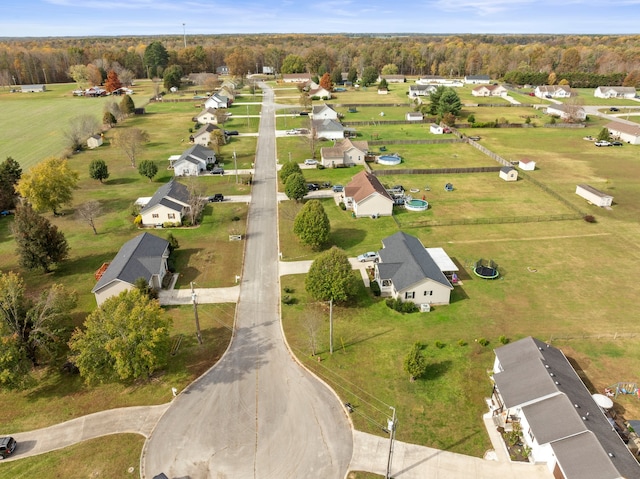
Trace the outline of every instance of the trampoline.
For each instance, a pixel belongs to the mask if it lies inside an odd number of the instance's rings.
[[[444,188],[446,192],[447,191],[453,191],[454,189],[453,185],[451,183],[447,183]]]
[[[481,259],[475,263],[473,271],[475,275],[481,278],[486,279],[494,279],[498,277],[499,273],[497,265],[491,260],[488,261]]]

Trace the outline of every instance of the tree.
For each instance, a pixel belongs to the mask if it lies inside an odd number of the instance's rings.
[[[453,88],[446,88],[442,94],[439,100],[437,108],[437,113],[441,118],[448,114],[458,116],[462,108],[462,104],[458,95]]]
[[[333,85],[343,84],[342,71],[338,68],[334,68],[331,72],[330,76],[330,80]]]
[[[180,88],[181,84],[181,79],[183,75],[183,69],[178,65],[173,65],[164,70],[163,78],[164,88],[168,90],[173,87]]]
[[[162,309],[157,300],[153,300],[141,292],[136,287],[108,299],[97,309],[90,314],[85,321],[83,330],[79,329],[75,330],[69,343],[74,363],[87,383],[103,382],[115,380],[133,380],[141,378],[150,378],[153,373],[166,365],[170,348],[170,332],[171,320]]]
[[[597,140],[600,141],[607,141],[610,139],[610,135],[609,130],[605,127],[603,127],[600,131],[597,137]]]
[[[41,269],[48,273],[52,265],[59,263],[68,257],[69,251],[69,246],[62,232],[45,218],[37,214],[30,205],[20,205],[16,210],[15,218],[11,228],[17,244],[17,252],[20,264],[27,269]]]
[[[150,299],[158,299],[158,293],[155,289],[150,286],[148,281],[144,277],[140,277],[135,280],[134,285],[142,294],[146,296]]]
[[[69,67],[68,74],[77,84],[80,89],[88,87],[90,82],[88,68],[84,65],[79,64],[77,65],[73,65]]]
[[[106,81],[104,85],[105,89],[110,93],[122,88],[122,84],[117,73],[113,70],[109,70]]]
[[[353,68],[350,68],[348,73],[347,80],[354,84],[357,82],[358,78],[358,73],[356,68],[355,67],[351,67]]]
[[[375,83],[378,77],[378,73],[376,68],[372,66],[368,66],[364,68],[361,79],[362,86],[368,86]]]
[[[308,191],[304,177],[301,173],[294,173],[289,175],[285,183],[285,193],[289,199],[299,201],[306,195]]]
[[[7,157],[0,165],[0,210],[14,209],[15,203],[16,195],[15,188],[22,175],[22,170],[18,162],[11,157]]]
[[[89,165],[89,174],[91,178],[100,181],[101,183],[105,180],[109,178],[108,166],[105,161],[100,159],[90,161],[92,162]]]
[[[98,235],[95,224],[95,219],[102,214],[102,208],[100,202],[96,200],[91,200],[79,206],[76,211],[76,219],[81,222],[86,223],[93,229],[94,235]]]
[[[67,130],[63,131],[63,134],[68,142],[68,147],[73,151],[81,150],[83,147],[86,140],[91,136],[100,130],[100,124],[98,119],[91,115],[81,115],[71,119]]]
[[[429,106],[428,113],[432,115],[436,115],[438,110],[439,101],[446,88],[446,86],[439,86],[429,94],[429,100],[430,102]]]
[[[335,246],[330,249],[322,253],[315,259],[310,268],[305,280],[305,288],[312,298],[318,301],[328,301],[330,300],[340,302],[347,301],[355,292],[354,284],[351,265],[345,252]]]
[[[17,184],[16,189],[20,195],[28,200],[36,211],[52,210],[55,215],[58,209],[63,205],[71,202],[73,195],[73,191],[77,186],[79,174],[69,168],[67,159],[52,158],[47,159],[31,168],[28,172],[24,174]]]
[[[293,161],[286,161],[280,170],[279,175],[280,179],[283,184],[286,184],[286,181],[291,174],[296,173],[302,174],[299,164]]]
[[[138,171],[140,175],[147,177],[151,181],[158,171],[157,165],[151,160],[142,160],[138,166]]]
[[[329,73],[324,73],[320,79],[319,84],[320,86],[328,91],[332,91],[333,87],[331,77]]]
[[[404,370],[409,374],[411,382],[423,375],[426,371],[427,367],[427,362],[422,353],[422,345],[418,342],[413,344],[411,349],[404,359]]]
[[[113,144],[122,150],[129,159],[132,167],[136,168],[136,157],[143,147],[143,143],[149,141],[148,134],[143,130],[136,128],[127,128],[123,129],[119,129],[114,133],[113,140]]]
[[[328,241],[330,232],[330,222],[320,200],[308,200],[305,204],[294,220],[293,232],[300,240],[302,244],[310,246],[314,249],[318,249]]]
[[[151,78],[162,75],[163,70],[168,65],[169,55],[166,49],[158,40],[148,45],[144,52],[143,60],[143,64],[147,71],[147,78]]]
[[[383,78],[379,83],[378,86],[379,89],[388,89],[388,84],[387,80]]]
[[[283,59],[281,71],[283,74],[302,73],[306,72],[306,66],[305,62],[302,57],[294,54],[289,54]]]
[[[381,71],[381,75],[394,75],[398,74],[399,68],[398,70],[398,66],[392,63],[383,66]]]
[[[5,274],[0,272],[0,333],[3,338],[9,337],[13,340],[6,339],[2,342],[15,349],[17,354],[24,360],[28,360],[31,366],[36,366],[43,360],[55,357],[69,338],[71,330],[70,314],[77,304],[77,294],[69,291],[59,284],[54,284],[33,300],[27,296],[23,280],[18,274],[11,272]],[[3,377],[7,371],[0,371],[0,383],[4,382]]]
[[[121,100],[119,104],[119,108],[122,116],[127,116],[133,114],[135,110],[135,105],[133,100],[130,95],[124,95]]]
[[[254,63],[249,56],[246,49],[237,46],[230,54],[225,57],[225,62],[229,69],[230,74],[241,78],[248,73],[251,67]]]
[[[202,213],[207,202],[202,186],[195,177],[189,177],[187,185],[188,195],[188,199],[187,201],[189,205],[188,217],[191,225],[197,225],[201,219]]]
[[[103,120],[102,118],[103,125],[105,125],[109,127],[110,128],[116,125],[117,124],[117,120],[114,114],[109,111],[105,111],[103,115]]]

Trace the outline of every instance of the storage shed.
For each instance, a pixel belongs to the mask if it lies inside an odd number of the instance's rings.
[[[518,173],[516,169],[512,167],[507,166],[500,168],[499,177],[502,179],[506,181],[517,181],[518,175]]]
[[[445,132],[444,131],[443,127],[435,123],[432,123],[430,126],[430,133],[435,134],[442,134]]]
[[[534,171],[536,167],[536,163],[534,160],[526,159],[527,158],[520,160],[519,159],[518,166],[521,170],[528,171]]]
[[[593,204],[600,207],[609,207],[612,205],[613,197],[586,184],[577,185],[575,193],[588,201]]]

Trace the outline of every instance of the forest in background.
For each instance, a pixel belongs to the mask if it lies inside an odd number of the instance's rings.
[[[621,79],[620,84],[640,87],[640,35],[412,35],[262,34],[258,35],[191,35],[95,37],[17,38],[0,38],[0,87],[5,88],[12,85],[73,82],[69,69],[76,65],[92,65],[105,74],[112,69],[126,69],[136,78],[151,77],[151,72],[145,62],[145,51],[150,44],[160,42],[168,53],[168,66],[178,66],[184,75],[203,72],[215,72],[217,67],[228,65],[233,75],[261,72],[264,65],[280,73],[286,58],[291,55],[301,58],[305,72],[317,74],[339,70],[345,72],[354,69],[360,73],[367,67],[373,67],[380,72],[385,65],[396,65],[399,73],[409,76],[434,75],[459,77],[464,75],[487,74],[494,80],[513,79],[515,74],[556,74],[558,80],[567,75],[598,76]]]

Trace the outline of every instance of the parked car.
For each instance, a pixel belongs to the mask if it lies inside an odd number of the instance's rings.
[[[534,97],[535,95],[535,93],[533,92],[529,92],[528,95]]]
[[[308,116],[309,114],[308,112],[304,111],[303,111],[298,114],[301,116]]]
[[[545,98],[550,99],[553,97],[549,94],[545,94]]]
[[[321,185],[322,189],[331,188],[331,186],[332,186],[330,182],[323,182]]]
[[[320,187],[318,184],[312,183],[308,183],[307,186],[308,191],[316,191],[320,189]]]
[[[223,194],[217,193],[212,196],[209,196],[208,199],[209,202],[220,202],[224,201],[224,197]]]
[[[374,252],[367,252],[363,254],[362,254],[357,257],[358,262],[370,262],[368,261],[378,262],[379,258],[378,253]]]
[[[614,112],[618,112],[619,110],[619,108],[615,107],[610,107],[609,111]]]
[[[318,161],[314,159],[305,159],[304,164],[307,165],[317,165],[318,163]]]
[[[612,144],[608,141],[602,140],[598,140],[600,141],[597,141],[593,144],[597,147],[605,147],[612,146]]]
[[[10,456],[15,450],[17,444],[13,437],[8,436],[6,437],[0,437],[0,458],[4,459]]]
[[[333,186],[333,192],[339,193],[337,192],[343,192],[344,190],[344,189],[343,185],[337,184]]]
[[[211,170],[211,174],[216,175],[224,175],[224,168],[220,167],[215,167]]]
[[[239,132],[236,130],[224,130],[224,134],[228,136],[235,136],[239,135]]]
[[[613,141],[612,143],[611,141],[611,146],[623,146],[623,142],[619,141]]]
[[[287,130],[286,133],[288,135],[294,135],[298,134],[298,131],[295,129],[289,129],[291,130]]]

